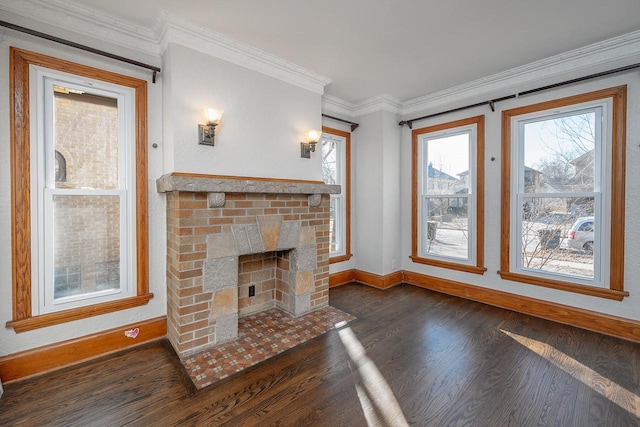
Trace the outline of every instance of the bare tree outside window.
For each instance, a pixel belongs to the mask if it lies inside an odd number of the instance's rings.
[[[337,142],[332,140],[324,140],[322,143],[322,161],[323,181],[327,184],[339,184],[338,180],[337,165]]]
[[[521,172],[523,187],[521,200],[522,208],[521,230],[522,236],[522,265],[526,268],[590,278],[594,275],[593,239],[584,246],[592,251],[570,246],[572,225],[581,217],[594,216],[595,200],[594,190],[595,176],[594,163],[596,152],[596,112],[588,111],[526,123],[524,127],[524,168]]]

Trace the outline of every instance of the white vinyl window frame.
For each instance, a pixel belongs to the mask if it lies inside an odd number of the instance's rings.
[[[467,265],[474,265],[476,256],[475,241],[476,219],[474,213],[476,209],[476,198],[474,189],[476,180],[476,142],[477,126],[474,124],[443,130],[421,135],[419,146],[419,154],[420,160],[419,165],[420,185],[419,234],[419,249],[418,253],[420,257],[451,262],[455,262]],[[427,222],[428,201],[435,199],[453,199],[465,199],[468,207],[467,244],[467,252],[465,258],[430,253],[427,248],[429,243],[424,226]],[[428,183],[432,178],[428,177],[428,165],[434,161],[429,155],[429,146],[431,141],[463,135],[467,137],[469,155],[467,161],[469,167],[468,192],[464,194],[457,194],[453,192],[429,192]]]
[[[611,134],[610,129],[612,125],[611,98],[582,104],[569,106],[512,117],[511,124],[513,146],[511,184],[512,191],[510,200],[512,228],[510,234],[513,240],[509,256],[515,273],[539,277],[545,279],[570,281],[577,284],[603,288],[607,286],[605,279],[609,274],[608,262],[610,250],[609,229],[610,231],[611,196],[606,186],[606,176],[611,173],[609,166],[611,157]],[[527,198],[594,198],[594,222],[595,228],[594,267],[593,278],[589,278],[527,267],[524,265],[522,232],[524,217],[519,208]],[[592,192],[578,192],[530,193],[526,192],[524,177],[525,128],[526,124],[590,113],[595,114],[594,153],[594,180]]]
[[[411,258],[413,262],[479,274],[483,274],[487,270],[484,266],[484,116],[478,116],[412,130],[412,253]],[[467,254],[465,258],[430,253],[426,250],[428,230],[425,229],[427,214],[426,210],[427,200],[431,198],[463,198],[467,200]],[[425,174],[429,174],[427,167],[429,163],[427,146],[429,141],[457,135],[467,135],[469,147],[468,156],[468,190],[467,194],[446,193],[431,193],[425,188],[427,181]]]
[[[135,104],[135,93],[131,88],[32,65],[34,72],[29,74],[33,80],[31,86],[36,88],[30,100],[31,110],[37,113],[31,117],[32,127],[38,130],[31,134],[32,169],[31,173],[32,187],[38,191],[32,191],[32,229],[39,231],[32,234],[32,247],[38,249],[32,251],[32,265],[37,267],[32,270],[32,308],[34,316],[129,298],[136,295],[136,266],[132,254],[136,254],[135,175]],[[120,285],[118,289],[111,289],[54,299],[54,244],[53,231],[54,225],[53,204],[54,196],[73,196],[109,196],[118,198],[120,210],[120,228],[119,232],[120,252]],[[112,190],[83,188],[77,189],[56,188],[55,171],[54,86],[62,86],[87,93],[117,99],[118,129],[118,188]]]

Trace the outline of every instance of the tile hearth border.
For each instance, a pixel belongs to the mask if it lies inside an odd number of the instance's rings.
[[[211,385],[219,381],[321,335],[336,327],[340,322],[349,322],[357,318],[330,306],[328,306],[300,316],[295,317],[277,308],[270,309],[241,318],[238,322],[238,338],[186,357],[180,358],[181,362],[194,385],[198,390]]]

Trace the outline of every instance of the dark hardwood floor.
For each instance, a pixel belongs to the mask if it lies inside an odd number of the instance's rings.
[[[419,426],[640,426],[640,345],[409,286],[402,285],[385,291],[352,284],[331,290],[331,305],[357,316],[358,320],[203,390],[194,393],[171,350],[162,341],[23,382],[7,385],[0,403],[0,425],[116,426],[121,425],[161,426],[167,425],[230,426],[308,425],[318,426],[414,425]]]

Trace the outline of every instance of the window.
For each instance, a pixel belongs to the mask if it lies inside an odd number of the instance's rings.
[[[350,247],[350,133],[323,126],[322,144],[322,157],[323,179],[326,184],[334,184],[341,185],[341,194],[331,194],[330,215],[330,263],[346,261],[351,258]]]
[[[484,115],[472,118],[441,124],[412,131],[412,153],[413,169],[412,188],[413,198],[412,233],[412,258],[414,262],[482,274],[487,270],[483,267],[484,197]]]
[[[148,290],[146,124],[146,82],[30,52],[11,48],[11,103],[13,222],[12,238],[14,319],[7,324],[19,332],[145,304],[152,296]]]
[[[625,124],[626,87],[618,87],[504,111],[503,120],[502,236],[509,236],[502,239],[501,276],[507,279],[591,295],[620,300],[629,293],[623,292]]]

